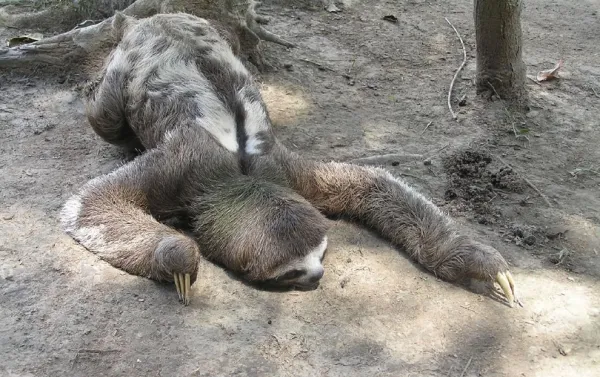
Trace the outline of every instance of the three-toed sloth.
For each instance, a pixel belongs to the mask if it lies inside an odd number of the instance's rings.
[[[190,287],[198,277],[199,262],[204,259],[220,265],[251,283],[306,289],[315,288],[324,274],[322,261],[327,245],[328,216],[342,216],[367,226],[395,245],[406,251],[411,258],[441,279],[452,281],[468,278],[499,283],[512,306],[514,299],[514,285],[506,262],[497,250],[459,234],[453,221],[422,195],[384,170],[343,163],[316,161],[288,150],[275,137],[268,113],[258,88],[248,71],[236,55],[234,39],[215,24],[187,14],[162,14],[139,20],[116,14],[112,28],[119,42],[108,58],[99,79],[90,84],[86,96],[87,116],[95,132],[110,143],[141,149],[142,154],[109,174],[91,180],[65,204],[61,215],[64,230],[86,248],[114,266],[129,273],[160,281],[174,281],[183,303],[189,303]]]

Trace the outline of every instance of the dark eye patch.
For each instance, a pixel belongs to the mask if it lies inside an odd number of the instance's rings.
[[[302,269],[295,269],[289,271],[282,275],[277,278],[277,280],[290,280],[295,279],[302,276],[306,274],[306,270]]]

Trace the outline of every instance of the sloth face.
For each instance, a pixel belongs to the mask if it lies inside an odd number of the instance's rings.
[[[284,266],[278,268],[273,275],[274,277],[258,283],[268,288],[291,288],[301,290],[311,290],[317,288],[320,280],[323,276],[324,270],[322,263],[327,246],[327,237],[325,236],[320,244],[303,258],[299,258]]]

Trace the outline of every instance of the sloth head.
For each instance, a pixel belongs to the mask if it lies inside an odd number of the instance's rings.
[[[322,261],[327,245],[328,220],[306,200],[288,188],[271,182],[262,181],[249,177],[244,177],[235,181],[225,182],[198,199],[194,227],[203,255],[208,259],[225,267],[241,276],[244,280],[271,288],[293,288],[306,290],[316,288],[324,273]]]

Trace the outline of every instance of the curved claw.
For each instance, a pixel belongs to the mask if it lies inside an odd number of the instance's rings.
[[[190,301],[191,285],[191,279],[190,274],[173,273],[173,277],[180,302],[181,300],[185,306],[189,305]]]
[[[513,278],[509,271],[504,272],[498,272],[496,276],[496,281],[502,289],[507,299],[510,306],[513,307],[516,301],[514,293],[515,293],[515,287]]]

